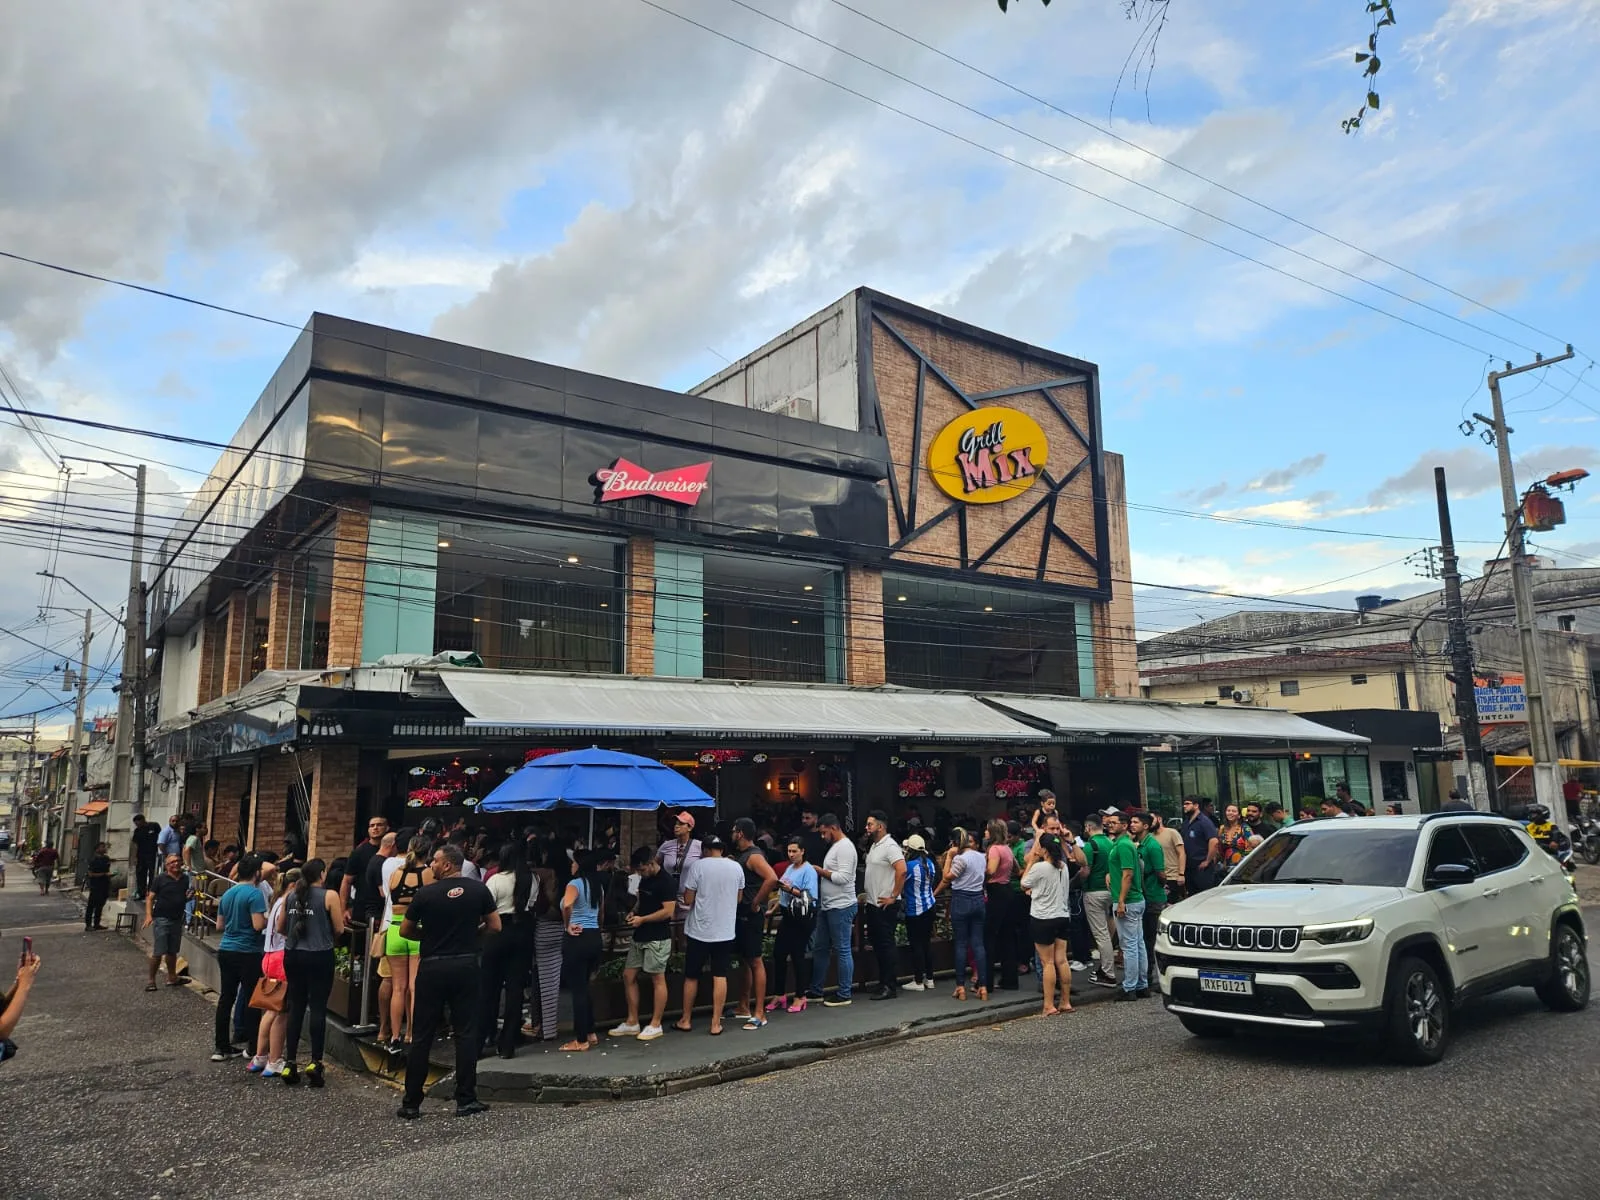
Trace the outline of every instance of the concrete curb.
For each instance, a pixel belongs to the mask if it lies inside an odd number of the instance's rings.
[[[717,1058],[686,1068],[602,1076],[549,1072],[532,1074],[499,1069],[494,1058],[481,1061],[478,1074],[478,1093],[484,1100],[521,1103],[566,1104],[652,1099],[768,1074],[924,1037],[964,1031],[1039,1014],[1041,1004],[1036,992],[1023,997],[988,1002],[963,1013],[932,1015],[873,1030],[832,1038],[801,1038],[759,1050]],[[354,1069],[369,1069],[376,1056],[361,1052],[370,1043],[329,1022],[329,1057]],[[1114,999],[1115,990],[1091,987],[1075,992],[1073,1009]],[[453,1071],[446,1071],[431,1083],[429,1093],[447,1096],[453,1086]],[[370,1072],[394,1081],[403,1070],[383,1069]]]

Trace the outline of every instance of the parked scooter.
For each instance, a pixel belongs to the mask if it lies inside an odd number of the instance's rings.
[[[1573,830],[1572,841],[1576,851],[1586,863],[1593,865],[1600,864],[1600,822],[1592,817],[1583,816],[1578,818]]]

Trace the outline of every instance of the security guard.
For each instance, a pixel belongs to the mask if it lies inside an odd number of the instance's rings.
[[[408,1058],[403,1101],[397,1115],[405,1120],[418,1117],[429,1064],[429,1054],[446,1007],[455,1033],[456,1116],[468,1116],[488,1110],[476,1097],[479,1007],[479,931],[499,932],[501,923],[493,897],[484,883],[460,875],[464,856],[460,847],[446,842],[436,849],[430,865],[436,881],[417,890],[401,924],[401,936],[421,942],[414,997],[413,1039]]]

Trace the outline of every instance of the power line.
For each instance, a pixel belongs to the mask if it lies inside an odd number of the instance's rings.
[[[1237,258],[1254,264],[1331,296],[1349,302],[1480,355],[1488,353],[1485,349],[1359,298],[1311,280],[1237,249],[1083,186],[1018,157],[974,139],[789,60],[652,0],[636,0],[640,4],[769,60],[954,140],[1198,242],[1209,245]]]
[[[1045,108],[1257,208],[1461,300],[1479,309],[1511,322],[1553,342],[1564,343],[1562,339],[1502,310],[1496,308],[1288,213],[1163,155],[1112,130],[1043,98],[841,0],[828,0],[832,4],[872,24]]]
[[[1086,166],[1110,176],[1115,179],[1237,231],[1275,248],[1334,272],[1353,281],[1375,289],[1409,304],[1415,305],[1435,315],[1491,337],[1498,338],[1520,348],[1532,351],[1538,349],[1477,324],[1458,315],[1370,279],[1255,230],[1116,170],[1038,135],[1022,127],[992,115],[975,106],[959,100],[853,51],[835,42],[831,42],[788,21],[764,11],[747,0],[727,0],[732,4],[820,45],[885,74],[889,77],[954,106],[1013,133],[1026,138]],[[1488,307],[1445,287],[1447,292],[1481,308]],[[1033,97],[992,76],[978,72],[1018,93],[1032,99]],[[1347,243],[1341,243],[1358,252],[1373,258],[1378,257]],[[1304,223],[1286,217],[1299,226]],[[1443,287],[1426,280],[1434,287]],[[898,33],[889,26],[882,26]],[[1206,180],[1214,186],[1222,186]],[[926,42],[917,44],[926,46]],[[1407,270],[1406,274],[1415,274]]]

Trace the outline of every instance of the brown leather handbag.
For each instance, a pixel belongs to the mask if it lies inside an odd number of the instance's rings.
[[[263,976],[257,980],[248,1002],[248,1007],[269,1012],[282,1012],[286,1010],[286,981]]]

